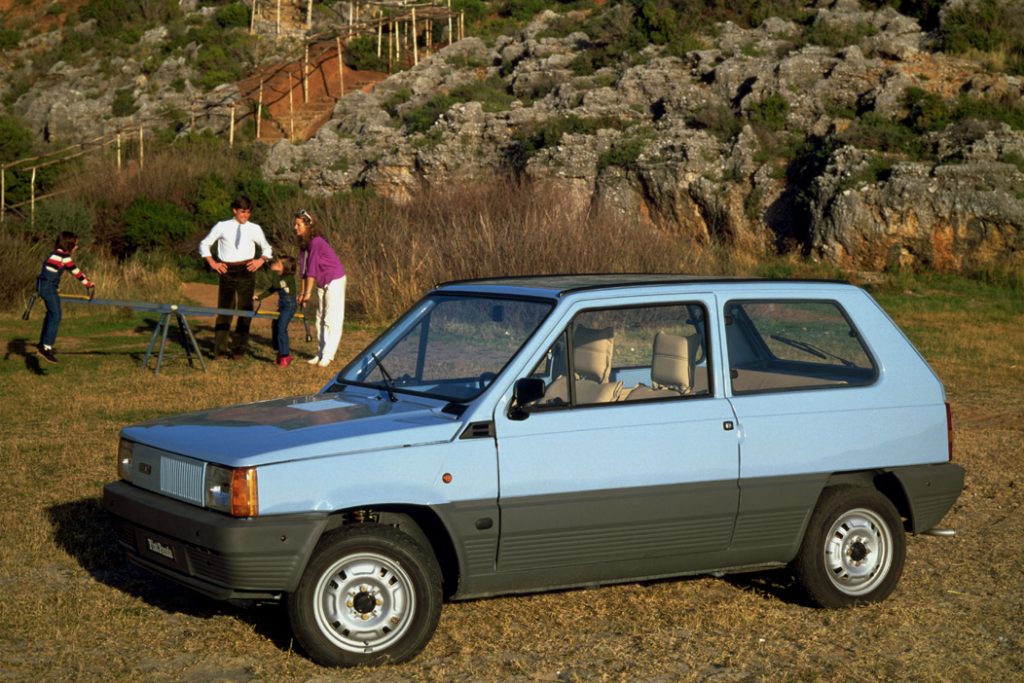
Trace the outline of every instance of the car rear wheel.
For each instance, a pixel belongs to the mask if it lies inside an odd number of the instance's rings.
[[[822,607],[844,607],[881,601],[894,590],[902,574],[906,550],[906,545],[901,518],[892,503],[884,496],[872,488],[843,486],[825,490],[813,514],[794,565],[796,577],[811,601]]]
[[[391,526],[367,524],[343,528],[321,542],[295,591],[288,599],[288,613],[295,637],[313,661],[326,666],[352,666],[405,661],[415,656],[428,642],[439,620],[442,598],[440,569],[433,555],[403,532]]]

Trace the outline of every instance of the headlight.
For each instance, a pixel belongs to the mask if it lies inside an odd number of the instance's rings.
[[[206,507],[240,517],[252,517],[258,515],[257,477],[255,468],[228,468],[207,463],[205,477],[205,503]]]
[[[119,444],[118,455],[118,474],[119,478],[130,482],[132,478],[133,454],[135,443],[121,437]]]

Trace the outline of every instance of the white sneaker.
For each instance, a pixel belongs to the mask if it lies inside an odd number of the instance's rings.
[[[320,357],[319,356],[315,356],[307,360],[307,363],[311,365],[319,365],[321,361]]]
[[[330,359],[322,359],[316,364],[320,367],[328,367],[333,361]]]

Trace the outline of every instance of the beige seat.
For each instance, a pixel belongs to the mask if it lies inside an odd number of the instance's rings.
[[[614,343],[614,328],[610,327],[597,329],[579,326],[573,329],[573,357],[576,380],[574,384],[577,404],[605,403],[618,400],[622,391],[622,381],[609,382],[611,372]],[[568,383],[566,376],[556,378],[549,386],[540,404],[545,405],[568,403],[569,398]]]
[[[685,336],[675,335],[659,331],[655,338],[653,348],[651,374],[652,386],[639,385],[629,392],[625,400],[638,400],[678,396],[690,394],[693,388],[693,376],[700,345],[700,338],[697,334]]]

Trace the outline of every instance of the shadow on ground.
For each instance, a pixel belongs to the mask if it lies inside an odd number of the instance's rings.
[[[12,356],[21,357],[23,358],[27,370],[38,375],[46,375],[45,371],[41,366],[39,358],[36,352],[34,344],[30,345],[27,339],[21,338],[17,338],[8,342],[4,360],[9,360]]]
[[[201,619],[207,619],[220,615],[230,615],[250,624],[256,632],[264,636],[285,652],[295,646],[283,607],[276,605],[265,605],[245,608],[206,597],[131,564],[117,540],[109,516],[103,507],[101,499],[97,497],[51,506],[46,510],[53,529],[55,544],[70,555],[97,581],[140,599],[152,606],[169,613],[178,613]]]

